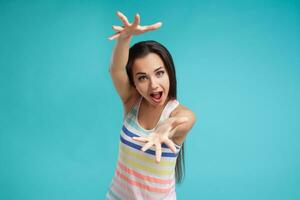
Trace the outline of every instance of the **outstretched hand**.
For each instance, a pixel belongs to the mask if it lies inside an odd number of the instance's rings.
[[[184,117],[176,118],[172,117],[159,124],[158,125],[154,131],[149,135],[145,137],[133,137],[133,139],[137,141],[146,143],[142,148],[141,150],[144,151],[148,150],[150,147],[155,146],[156,152],[156,162],[160,162],[161,158],[162,151],[161,148],[162,143],[164,143],[170,148],[172,152],[176,153],[176,148],[174,142],[169,138],[172,138],[178,127],[180,125],[188,121],[188,117]]]
[[[117,26],[113,25],[112,27],[116,32],[115,34],[110,37],[109,36],[109,40],[113,40],[119,38],[127,38],[132,36],[133,35],[137,35],[150,31],[158,29],[162,24],[161,22],[158,22],[154,24],[146,26],[140,26],[140,18],[139,14],[136,14],[133,23],[129,23],[129,22],[126,16],[122,13],[118,11],[117,14],[117,15],[121,20],[123,24],[123,26]]]

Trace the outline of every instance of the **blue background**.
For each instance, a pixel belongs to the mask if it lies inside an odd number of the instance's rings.
[[[167,46],[173,56],[177,69],[179,101],[195,112],[198,121],[186,139],[186,177],[184,183],[177,188],[178,199],[231,200],[293,200],[300,199],[300,124],[300,91],[300,2],[296,0],[196,1],[153,1],[148,0],[106,1],[7,1],[1,0],[0,5],[0,157],[0,200],[103,199],[113,175],[117,159],[119,134],[122,123],[122,106],[108,73],[111,52],[115,43],[106,39],[114,32],[110,25],[121,24],[115,14],[117,10],[124,12],[131,21],[135,13],[140,13],[142,25],[163,21],[162,29],[133,38],[133,43],[143,40],[154,39]]]

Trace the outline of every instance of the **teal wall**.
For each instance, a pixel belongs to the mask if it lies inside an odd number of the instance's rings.
[[[132,18],[136,12],[140,13],[142,25],[160,21],[164,24],[160,30],[136,37],[133,42],[150,39],[156,40],[168,47],[174,58],[177,70],[179,101],[194,111],[198,120],[188,137],[186,143],[186,177],[184,183],[177,188],[178,199],[231,200],[300,200],[300,114],[300,2],[295,0],[269,1],[252,0],[242,1],[233,0],[223,1],[160,1],[156,0],[98,1],[2,1],[0,3],[0,194],[0,200],[60,200],[103,199],[114,172],[117,156],[119,133],[122,123],[122,105],[109,77],[108,69],[112,49],[115,43],[107,40],[112,33],[111,24],[120,24],[115,12],[119,10]]]

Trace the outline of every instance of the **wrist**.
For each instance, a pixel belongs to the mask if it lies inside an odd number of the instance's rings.
[[[130,43],[131,42],[132,36],[133,35],[125,36],[120,35],[120,36],[117,40],[119,41],[117,42]]]

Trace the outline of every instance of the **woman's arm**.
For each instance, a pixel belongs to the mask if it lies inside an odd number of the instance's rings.
[[[132,89],[125,69],[128,59],[129,49],[131,38],[132,37],[127,37],[129,38],[119,38],[115,47],[113,51],[112,58],[109,70],[112,79],[115,87],[124,104],[128,101],[131,96],[133,87]]]
[[[195,114],[189,109],[181,105],[180,105],[178,109],[174,110],[175,111],[171,113],[170,118],[187,118],[187,121],[184,123],[178,125],[175,129],[173,133],[173,135],[168,136],[171,137],[174,142],[179,145],[181,145],[184,141],[188,133],[192,128],[196,120]]]
[[[114,31],[118,31],[108,39],[112,40],[116,38],[117,42],[113,51],[111,62],[109,70],[111,76],[115,87],[124,104],[130,99],[132,93],[132,89],[133,89],[130,84],[129,81],[125,68],[128,61],[129,49],[132,36],[127,30],[125,34],[124,28],[117,26],[113,26]],[[132,29],[133,29],[137,27],[139,22],[139,18],[137,14],[135,17],[135,21],[132,25],[128,23],[127,17],[120,12],[117,12],[117,15],[123,23],[125,27],[126,24],[128,30],[130,25]]]
[[[117,41],[116,45],[113,51],[111,62],[109,70],[115,87],[117,91],[121,98],[124,105],[131,99],[132,95],[136,92],[134,88],[130,85],[128,77],[126,71],[126,65],[128,61],[129,50],[131,39],[133,35],[138,35],[149,31],[158,29],[161,25],[161,23],[157,23],[149,26],[140,26],[140,16],[136,13],[133,24],[129,22],[126,16],[120,12],[117,12],[117,16],[119,17],[123,24],[123,26],[111,26],[117,32],[112,36],[108,39],[112,40],[116,39]]]

